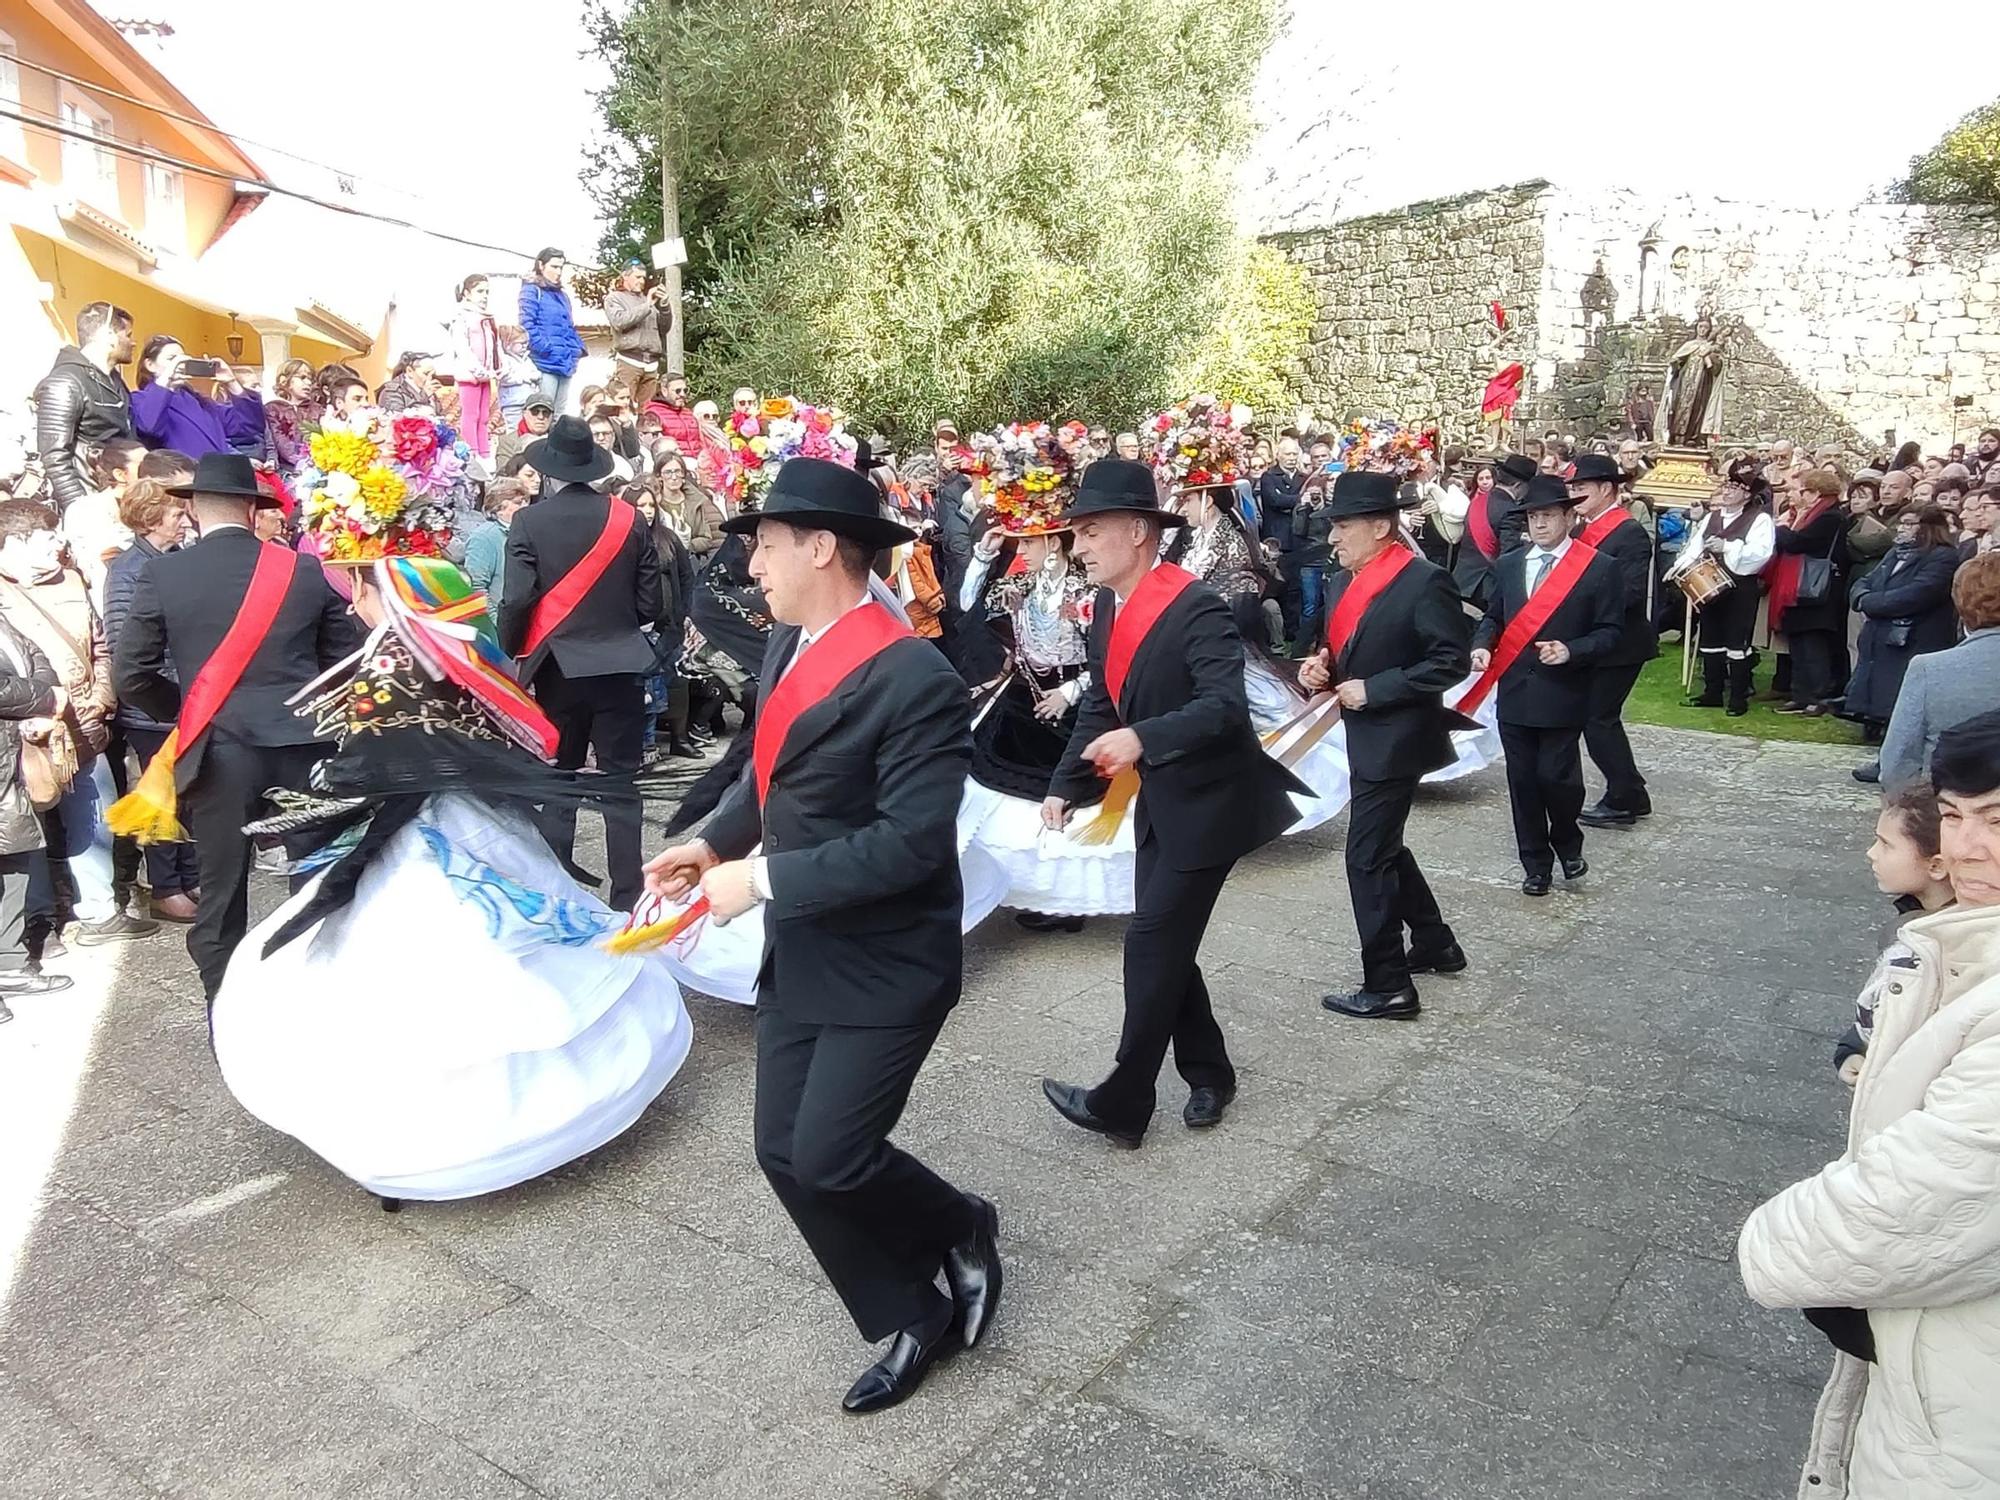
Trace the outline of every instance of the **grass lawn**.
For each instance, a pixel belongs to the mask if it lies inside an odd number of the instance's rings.
[[[1753,697],[1747,715],[1732,718],[1722,710],[1685,706],[1681,682],[1681,644],[1677,642],[1662,642],[1661,655],[1645,667],[1625,706],[1626,721],[1676,728],[1689,728],[1763,739],[1861,745],[1860,726],[1835,717],[1813,718],[1779,715],[1773,711],[1780,700]],[[1774,663],[1771,653],[1765,653],[1753,680],[1756,692],[1768,688]],[[1697,661],[1692,685],[1698,693],[1702,674]]]

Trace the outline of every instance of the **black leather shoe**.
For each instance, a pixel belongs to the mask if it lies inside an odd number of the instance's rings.
[[[1202,1086],[1192,1089],[1183,1112],[1184,1123],[1191,1129],[1202,1129],[1214,1127],[1220,1123],[1228,1107],[1236,1096],[1236,1087],[1232,1085],[1225,1088]]]
[[[1578,820],[1586,826],[1602,828],[1635,826],[1637,819],[1637,813],[1617,808],[1602,801],[1582,811]]]
[[[1454,942],[1435,950],[1412,949],[1408,956],[1406,967],[1410,973],[1452,974],[1464,971],[1469,964],[1461,946]]]
[[[957,1319],[954,1315],[943,1332],[926,1344],[908,1329],[896,1334],[886,1353],[857,1379],[842,1401],[843,1409],[850,1413],[863,1414],[895,1407],[915,1392],[932,1365],[958,1351],[961,1343]]]
[[[1046,1077],[1043,1081],[1044,1094],[1055,1109],[1066,1119],[1083,1129],[1103,1135],[1114,1145],[1124,1149],[1137,1149],[1143,1141],[1143,1131],[1130,1131],[1117,1128],[1095,1115],[1087,1104],[1087,1089],[1080,1085],[1066,1084]]]
[[[1851,775],[1855,781],[1865,784],[1879,784],[1881,777],[1879,761],[1872,761],[1852,769]]]
[[[1560,862],[1563,878],[1567,881],[1573,881],[1581,878],[1588,873],[1589,867],[1586,859],[1580,855],[1574,859],[1562,858]]]
[[[689,739],[682,737],[670,739],[668,754],[673,758],[698,760],[706,758],[704,752],[696,747]]]
[[[1551,892],[1551,879],[1547,874],[1527,875],[1521,883],[1521,890],[1524,895],[1532,897],[1545,897]]]
[[[1014,919],[1017,925],[1026,930],[1040,932],[1080,933],[1084,928],[1085,920],[1082,916],[1065,916],[1026,911],[1017,912]]]
[[[1392,993],[1375,992],[1366,990],[1325,995],[1321,1005],[1327,1010],[1357,1018],[1398,1020],[1415,1018],[1421,1010],[1415,986],[1405,986],[1402,990]]]
[[[979,1223],[972,1237],[947,1251],[944,1270],[958,1310],[963,1345],[969,1349],[977,1344],[996,1313],[1002,1289],[1003,1271],[997,1246],[998,1210],[991,1202],[975,1195],[966,1195]]]

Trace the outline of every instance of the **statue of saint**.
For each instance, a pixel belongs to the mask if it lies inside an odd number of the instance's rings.
[[[1693,336],[1684,342],[1671,356],[1663,403],[1667,421],[1667,441],[1674,446],[1700,446],[1707,437],[1720,436],[1722,349],[1715,336],[1711,317],[1705,313],[1698,320]]]

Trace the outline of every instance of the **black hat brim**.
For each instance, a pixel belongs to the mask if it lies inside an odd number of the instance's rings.
[[[825,530],[878,550],[913,542],[919,535],[916,531],[883,517],[868,517],[804,507],[794,508],[778,504],[767,504],[763,509],[734,516],[723,521],[720,528],[724,533],[745,535],[754,533],[761,521],[770,520],[809,530]]]
[[[591,457],[580,465],[571,464],[553,453],[549,439],[544,438],[527,446],[522,455],[524,461],[543,477],[568,482],[590,484],[614,472],[614,461],[611,453],[593,444]]]
[[[253,501],[272,498],[267,491],[257,486],[247,488],[231,485],[212,485],[200,487],[190,484],[169,486],[166,492],[173,497],[186,499],[201,495]]]
[[[1175,510],[1169,510],[1137,503],[1108,499],[1081,498],[1058,516],[1058,524],[1071,529],[1076,523],[1094,516],[1124,513],[1151,516],[1157,519],[1165,529],[1176,529],[1187,525],[1187,518]]]

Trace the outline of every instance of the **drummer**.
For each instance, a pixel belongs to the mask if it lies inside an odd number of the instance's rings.
[[[1751,646],[1761,596],[1757,580],[1772,560],[1776,543],[1770,487],[1756,459],[1747,456],[1731,461],[1724,478],[1708,501],[1699,525],[1691,527],[1671,574],[1696,605],[1703,682],[1701,694],[1691,701],[1696,707],[1725,707],[1729,717],[1747,714],[1756,655]]]

